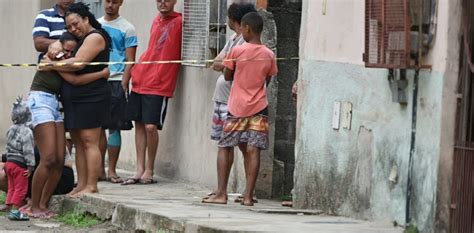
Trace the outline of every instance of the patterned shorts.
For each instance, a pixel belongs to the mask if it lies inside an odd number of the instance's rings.
[[[228,111],[227,104],[222,103],[218,102],[215,102],[214,107],[214,111],[212,119],[211,132],[211,139],[216,141],[220,140],[223,134],[223,129],[225,120],[226,120],[228,115]]]
[[[219,142],[218,147],[233,147],[238,145],[241,143],[247,143],[247,145],[254,146],[262,150],[268,149],[269,141],[268,135],[269,131],[268,116],[261,114],[257,114],[253,116],[240,118],[229,115],[225,121],[223,131],[223,135]]]

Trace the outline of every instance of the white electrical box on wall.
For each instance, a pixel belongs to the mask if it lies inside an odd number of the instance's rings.
[[[336,101],[333,106],[332,123],[332,128],[335,130],[339,130],[340,117],[341,107],[341,102]]]

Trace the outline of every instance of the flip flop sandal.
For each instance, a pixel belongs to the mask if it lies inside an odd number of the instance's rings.
[[[9,212],[8,219],[12,221],[29,221],[29,216],[17,210],[13,210]]]
[[[107,181],[111,183],[117,184],[118,183],[123,183],[124,181],[120,178],[122,177],[116,176],[114,177],[108,177]]]
[[[121,185],[129,185],[136,184],[140,182],[140,179],[138,178],[128,177],[130,178],[126,178]]]
[[[227,200],[226,202],[221,202],[213,201],[213,199],[209,198],[208,199],[204,199],[200,202],[207,204],[223,204],[221,205],[227,204]]]
[[[211,197],[216,195],[216,193],[212,192],[210,193],[209,193],[204,197],[202,198],[203,200],[208,199]]]
[[[148,184],[153,184],[157,183],[157,181],[151,178],[146,178],[148,179],[139,179],[139,184],[147,185]]]
[[[58,214],[50,210],[46,211],[48,215],[50,218],[54,218],[58,216]]]
[[[249,203],[246,204],[243,200],[240,204],[244,206],[254,206],[254,204],[252,203],[249,204]]]
[[[244,198],[243,196],[239,196],[233,201],[236,203],[242,203]],[[258,200],[255,198],[252,199],[253,203],[258,203]]]
[[[40,219],[50,219],[51,217],[48,212],[49,211],[40,211],[42,212],[38,212],[34,213],[30,212],[25,215],[27,215],[31,218]]]

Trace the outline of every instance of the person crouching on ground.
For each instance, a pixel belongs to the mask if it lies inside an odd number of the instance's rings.
[[[29,127],[26,124],[32,116],[26,104],[19,97],[13,105],[12,115],[11,117],[14,124],[8,129],[7,134],[6,157],[5,171],[8,178],[8,189],[6,201],[7,209],[10,209],[10,213],[9,218],[13,220],[26,220],[27,216],[22,214],[18,210],[25,202],[26,195],[28,191],[28,178],[35,166],[34,153],[34,144],[33,133]]]
[[[247,43],[234,47],[224,62],[225,69],[224,74],[226,80],[233,81],[228,102],[228,110],[229,114],[224,123],[223,135],[218,144],[219,148],[218,153],[229,157],[233,147],[243,143],[247,143],[246,152],[244,156],[244,161],[247,165],[246,177],[247,179],[246,189],[243,200],[241,204],[247,206],[253,206],[252,198],[259,170],[260,162],[260,151],[268,148],[269,141],[268,136],[269,130],[268,119],[266,86],[270,79],[277,74],[277,66],[275,56],[273,52],[261,43],[260,36],[263,29],[263,20],[258,13],[252,12],[247,14],[242,18],[241,25],[242,36]],[[227,195],[227,178],[218,184],[218,191],[215,196],[209,198],[209,203],[226,203]]]

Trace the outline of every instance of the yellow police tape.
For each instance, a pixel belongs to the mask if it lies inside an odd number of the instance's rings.
[[[65,62],[41,63],[38,64],[34,63],[0,63],[0,67],[12,68],[13,67],[49,67],[53,66],[54,67],[70,65],[75,66],[88,65],[86,66],[108,65],[123,64],[128,65],[145,64],[143,65],[158,64],[183,64],[181,63],[190,64],[201,64],[212,63],[217,60],[165,60],[161,61],[157,61],[125,62],[73,62],[69,63]],[[287,58],[274,58],[278,61],[289,60],[299,60],[299,57],[289,57]],[[268,59],[242,59],[239,61],[251,61],[266,60]],[[218,60],[221,61],[238,61],[234,59],[227,59],[225,60]]]

